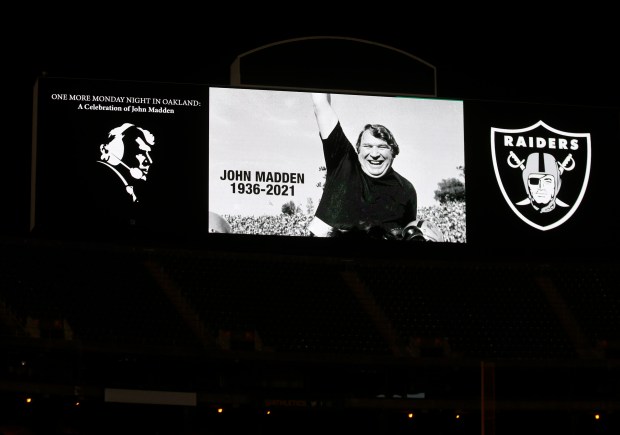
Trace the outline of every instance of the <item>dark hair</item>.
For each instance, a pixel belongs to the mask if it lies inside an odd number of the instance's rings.
[[[390,130],[386,127],[380,124],[366,124],[363,129],[360,133],[357,140],[356,145],[356,149],[358,152],[361,144],[361,140],[362,136],[365,131],[370,131],[372,135],[376,138],[383,140],[391,147],[392,154],[395,158],[399,153],[399,146],[396,141]]]

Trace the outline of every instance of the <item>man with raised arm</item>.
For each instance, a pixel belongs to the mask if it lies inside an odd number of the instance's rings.
[[[399,153],[399,146],[389,129],[379,124],[366,124],[360,133],[354,146],[345,135],[336,112],[331,103],[331,94],[313,92],[312,97],[327,170],[323,194],[308,230],[316,237],[330,237],[337,231],[368,230],[377,231],[400,238],[404,228],[417,217],[417,193],[412,183],[393,169],[393,161]]]

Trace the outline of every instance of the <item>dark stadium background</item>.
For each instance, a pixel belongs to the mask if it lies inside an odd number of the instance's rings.
[[[451,258],[441,261],[355,260],[347,258],[241,254],[234,252],[103,244],[73,244],[58,240],[39,242],[28,233],[30,190],[32,86],[42,72],[54,76],[229,85],[231,64],[239,54],[278,41],[309,36],[342,36],[376,42],[408,52],[437,67],[438,97],[619,107],[620,95],[613,23],[605,11],[545,14],[535,11],[451,12],[415,10],[413,14],[386,8],[334,16],[308,4],[295,17],[249,9],[195,13],[195,9],[132,11],[109,5],[82,15],[73,10],[38,8],[15,15],[12,30],[5,30],[3,121],[4,149],[0,317],[2,327],[0,431],[8,433],[314,433],[338,425],[349,433],[569,433],[615,433],[620,409],[620,303],[617,252],[593,252],[594,261],[559,263],[535,260]],[[105,402],[104,389],[196,392],[196,407]],[[574,239],[604,237],[616,227],[602,216],[600,228],[584,228]],[[38,338],[28,335],[34,319],[38,319]]]

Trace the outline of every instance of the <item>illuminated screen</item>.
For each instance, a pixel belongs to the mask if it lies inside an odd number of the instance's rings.
[[[207,147],[207,87],[197,85],[120,81],[82,80],[46,77],[39,80],[35,92],[35,109],[33,155],[33,187],[31,205],[31,228],[34,235],[66,239],[115,241],[186,242],[197,240],[207,233],[206,151]]]
[[[209,93],[209,222],[211,231],[253,235],[308,237],[368,238],[382,240],[414,240],[456,243],[466,243],[463,101],[403,97],[339,94],[322,94],[315,105],[312,93],[307,92],[211,87]],[[325,126],[321,125],[322,116],[326,118]]]
[[[618,108],[479,101],[345,93],[315,94],[310,92],[188,84],[71,79],[44,77],[39,80],[34,93],[31,232],[34,236],[86,240],[163,243],[219,250],[354,256],[413,256],[435,254],[441,259],[462,259],[474,254],[532,259],[589,258],[617,250],[620,239],[612,224],[619,219],[613,175],[620,160],[620,117]]]

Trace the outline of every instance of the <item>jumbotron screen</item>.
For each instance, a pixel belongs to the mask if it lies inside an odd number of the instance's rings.
[[[615,173],[620,142],[619,108],[421,98],[409,95],[381,95],[265,89],[190,84],[43,78],[35,85],[31,228],[34,236],[70,239],[179,244],[201,248],[329,255],[428,255],[460,258],[477,253],[522,255],[531,258],[582,257],[599,254],[618,245],[618,232],[604,230],[603,222],[614,222],[619,216],[613,201],[615,190],[609,175]]]

